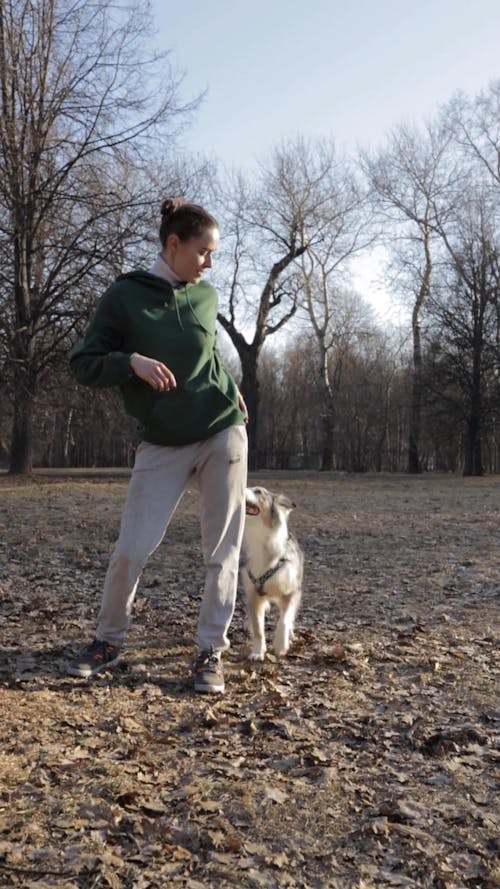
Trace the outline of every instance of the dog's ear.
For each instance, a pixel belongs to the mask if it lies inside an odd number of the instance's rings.
[[[279,505],[288,510],[291,510],[297,506],[291,499],[284,495],[280,494],[276,496],[276,501]]]

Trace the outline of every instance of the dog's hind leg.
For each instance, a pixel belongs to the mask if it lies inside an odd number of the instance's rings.
[[[252,648],[248,658],[255,660],[263,661],[266,653],[265,626],[265,615],[269,606],[265,600],[256,593],[252,592],[247,599],[248,624],[252,642]]]

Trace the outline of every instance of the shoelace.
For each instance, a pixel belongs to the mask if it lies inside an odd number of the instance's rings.
[[[197,667],[199,671],[207,668],[213,668],[217,669],[220,662],[218,657],[214,652],[209,652],[198,662]]]

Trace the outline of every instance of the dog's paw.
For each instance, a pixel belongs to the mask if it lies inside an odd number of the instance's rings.
[[[281,658],[286,656],[288,652],[288,647],[285,648],[277,647],[275,648],[274,649],[274,653],[276,657]]]
[[[257,651],[253,651],[249,653],[248,658],[250,661],[259,662],[263,662],[265,658],[265,652]]]

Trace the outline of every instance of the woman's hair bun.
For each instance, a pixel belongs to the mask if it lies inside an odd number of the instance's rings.
[[[159,235],[161,244],[165,247],[169,235],[174,234],[183,242],[195,237],[200,237],[207,228],[218,228],[218,224],[214,217],[200,206],[187,201],[182,197],[166,198],[161,205],[161,219]]]
[[[161,206],[161,216],[169,216],[177,210],[186,203],[183,197],[177,197],[175,198],[166,198],[163,202]]]

